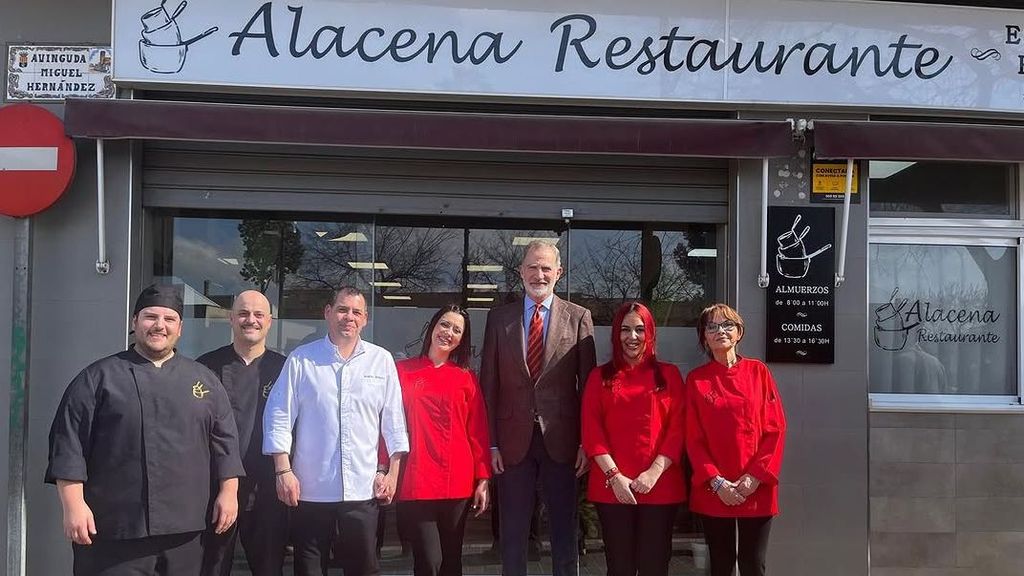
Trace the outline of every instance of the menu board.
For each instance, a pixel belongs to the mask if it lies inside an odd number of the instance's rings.
[[[834,212],[832,207],[788,206],[770,206],[768,215],[769,269],[770,282],[767,291],[767,321],[766,360],[770,362],[821,363],[834,363],[835,291],[835,235]]]

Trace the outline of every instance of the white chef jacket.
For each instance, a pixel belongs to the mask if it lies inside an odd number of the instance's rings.
[[[409,451],[409,445],[398,375],[392,355],[382,347],[360,340],[349,359],[343,359],[329,337],[297,347],[289,356],[267,400],[264,416],[263,454],[291,453],[291,465],[300,485],[300,500],[314,502],[362,501],[373,499],[373,481],[377,469],[379,438],[383,436],[389,455]]]

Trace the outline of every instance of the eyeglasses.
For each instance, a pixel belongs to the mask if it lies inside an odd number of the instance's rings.
[[[738,325],[732,321],[724,321],[720,323],[708,322],[705,327],[705,332],[710,333],[717,333],[720,329],[729,332],[735,331]]]

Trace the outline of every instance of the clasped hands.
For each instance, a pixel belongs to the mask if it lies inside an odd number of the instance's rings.
[[[716,493],[722,502],[728,506],[735,506],[744,503],[747,498],[756,491],[760,484],[759,480],[749,474],[745,474],[735,481],[730,481],[725,478]]]
[[[395,496],[397,488],[397,473],[378,471],[374,478],[373,487],[374,496],[377,500],[386,505],[391,503]]]
[[[636,478],[630,479],[620,472],[608,480],[608,484],[619,502],[625,504],[637,504],[634,493],[643,494],[649,493],[656,483],[665,469],[657,464],[653,464],[648,469],[636,476]]]

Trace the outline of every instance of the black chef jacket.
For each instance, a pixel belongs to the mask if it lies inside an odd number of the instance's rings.
[[[70,383],[60,403],[50,431],[49,464],[44,480],[54,484],[59,479],[84,482],[84,496],[94,515],[98,539],[128,539],[204,530],[208,524],[208,511],[211,498],[211,480],[244,476],[230,403],[220,381],[204,366],[177,354],[158,367],[131,349],[97,361],[85,369]]]
[[[227,345],[200,356],[197,361],[207,367],[219,377],[229,397],[237,427],[243,463],[247,478],[252,482],[275,484],[273,458],[262,454],[263,433],[263,413],[268,395],[284,365],[286,357],[276,352],[269,350],[248,365],[237,355],[232,345]]]

